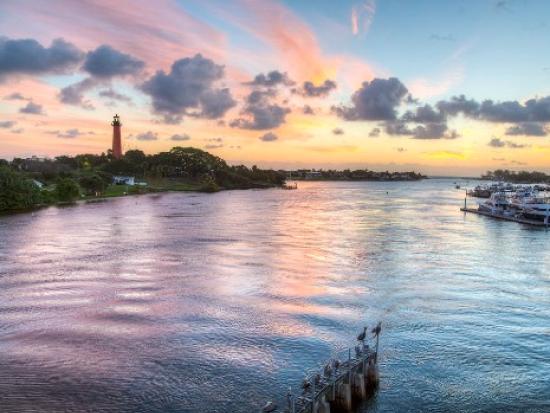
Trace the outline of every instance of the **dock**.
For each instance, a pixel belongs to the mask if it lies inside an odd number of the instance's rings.
[[[373,329],[374,349],[364,342],[354,347],[339,352],[321,368],[306,376],[301,386],[301,393],[296,397],[290,388],[286,396],[286,404],[283,410],[279,410],[275,404],[271,403],[266,404],[260,412],[311,413],[329,413],[333,411],[351,413],[358,402],[365,400],[371,395],[378,385],[379,377],[377,361],[378,356],[380,324]]]
[[[541,221],[531,220],[520,216],[504,215],[498,214],[494,214],[476,209],[464,207],[459,209],[464,212],[472,213],[502,220],[510,221],[524,224],[529,225],[543,227],[549,227],[549,225]]]

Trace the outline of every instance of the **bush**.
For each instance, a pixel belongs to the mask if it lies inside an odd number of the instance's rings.
[[[79,182],[80,186],[84,189],[87,194],[95,195],[97,193],[102,193],[106,187],[105,182],[102,177],[97,174],[87,175],[80,177]]]
[[[200,186],[200,191],[205,192],[218,192],[220,189],[219,185],[218,185],[212,177],[208,175],[204,175],[206,176],[203,176],[203,183],[201,187]]]
[[[31,180],[27,179],[22,175],[13,171],[9,168],[0,165],[0,212],[12,211],[28,209],[42,202],[40,190]]]
[[[80,189],[77,183],[73,179],[67,178],[62,178],[57,182],[55,192],[56,196],[59,201],[66,202],[72,202],[79,197],[80,193]]]

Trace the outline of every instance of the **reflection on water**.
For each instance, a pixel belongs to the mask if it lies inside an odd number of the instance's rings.
[[[550,411],[550,234],[544,230],[459,213],[463,195],[448,179],[411,183],[301,183],[298,191],[236,191],[213,194],[169,194],[115,199],[111,201],[0,218],[0,403],[2,412],[38,411],[197,412],[250,412],[300,382],[304,371],[325,361],[335,349],[347,346],[365,322],[383,321],[381,387],[374,401],[363,408],[372,411]]]

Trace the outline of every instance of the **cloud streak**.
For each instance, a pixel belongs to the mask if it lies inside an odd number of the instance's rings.
[[[506,147],[514,149],[521,149],[529,147],[529,145],[521,144],[516,143],[512,141],[505,141],[499,138],[493,138],[488,142],[488,146],[495,148],[501,148]]]
[[[6,129],[8,128],[12,128],[18,122],[12,121],[0,121],[0,128]]]
[[[367,33],[374,19],[376,11],[376,4],[374,0],[367,0],[353,6],[351,10],[351,30],[353,35],[358,36],[356,35]]]
[[[31,102],[30,101],[27,105],[19,109],[19,112],[25,114],[40,115],[44,115],[45,113],[42,105]]]
[[[182,141],[187,141],[191,139],[189,135],[185,134],[175,134],[170,137],[170,140],[175,141],[181,142]]]
[[[136,140],[143,141],[155,141],[159,139],[158,136],[158,134],[151,131],[146,131],[148,132],[137,134],[135,137]]]
[[[269,132],[259,137],[260,140],[264,142],[272,142],[278,140],[278,136],[271,132]]]
[[[292,90],[295,92],[305,97],[324,97],[337,88],[337,85],[335,81],[327,79],[319,85],[315,85],[312,81],[305,81],[301,88]]]

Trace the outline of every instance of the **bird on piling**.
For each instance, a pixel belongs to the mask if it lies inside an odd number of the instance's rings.
[[[377,322],[379,323],[370,331],[376,336],[378,336],[380,334],[381,330],[381,322]]]
[[[314,378],[314,382],[317,387],[321,382],[321,375],[318,373],[317,373]]]
[[[329,361],[324,367],[324,371],[323,369],[324,375],[326,377],[330,377],[332,374],[332,369],[331,364]]]
[[[308,391],[310,389],[311,385],[310,381],[306,378],[305,377],[302,383],[302,388],[304,392]]]
[[[364,339],[365,341],[367,330],[367,326],[363,327],[363,331],[357,336],[357,340],[364,344]]]
[[[338,359],[334,359],[332,363],[332,366],[334,370],[337,370],[338,369],[340,365],[340,361]]]

